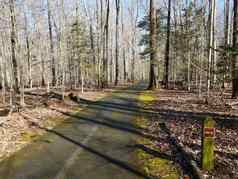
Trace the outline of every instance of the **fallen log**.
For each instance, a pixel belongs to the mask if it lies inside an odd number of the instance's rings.
[[[238,102],[236,101],[236,102],[227,103],[225,104],[229,106],[233,109],[238,109]]]
[[[29,122],[31,126],[41,128],[41,127],[38,123],[37,121],[40,121],[38,119],[30,116],[22,112],[19,112],[19,116],[20,115]]]
[[[4,109],[0,109],[0,117],[5,117],[9,115],[11,110],[8,108],[2,108]]]

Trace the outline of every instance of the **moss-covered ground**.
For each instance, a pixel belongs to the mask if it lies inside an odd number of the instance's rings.
[[[169,160],[155,156],[149,153],[142,149],[138,148],[135,152],[136,163],[137,163],[139,168],[149,177],[153,178],[172,179],[176,179],[180,178],[179,176],[179,172],[177,169],[170,160]],[[140,94],[138,101],[139,101],[139,103],[140,107],[145,109],[151,107],[152,104],[155,99],[153,95],[153,92],[149,91],[145,91]],[[142,137],[138,137],[136,141],[136,145],[144,146],[154,151],[160,152],[160,148],[155,145],[154,146],[154,141],[151,139],[146,138]],[[142,113],[134,120],[134,125],[139,128],[148,129],[151,124],[150,120]]]

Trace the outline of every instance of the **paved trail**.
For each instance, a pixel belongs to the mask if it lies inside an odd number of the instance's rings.
[[[147,178],[134,167],[134,163],[132,158],[132,154],[134,150],[133,143],[133,139],[141,132],[130,123],[135,119],[138,114],[138,110],[136,102],[139,94],[138,89],[129,89],[115,92],[109,97],[99,102],[81,102],[88,104],[87,109],[73,116],[69,116],[68,120],[54,129],[48,131],[46,135],[42,136],[39,140],[28,146],[0,164],[0,178],[3,179],[136,179]]]

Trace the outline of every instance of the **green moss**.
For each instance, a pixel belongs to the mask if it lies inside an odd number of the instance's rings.
[[[80,112],[84,109],[79,107],[74,107],[73,109],[72,107],[73,114],[79,112]]]
[[[163,159],[158,157],[154,157],[154,156],[149,154],[143,150],[141,149],[137,149],[136,152],[136,157],[139,168],[148,176],[157,178],[170,179],[178,179],[179,177],[179,173],[178,171],[169,160]],[[145,144],[148,148],[148,143],[146,143]]]
[[[53,127],[60,124],[65,121],[65,118],[63,117],[48,117],[50,118],[46,118],[48,119],[44,121],[42,125],[44,127]]]
[[[71,101],[71,99],[69,95],[65,95],[64,98],[65,101]]]
[[[212,118],[208,117],[204,120],[204,127],[208,127],[213,128],[215,127],[215,122]]]
[[[148,122],[145,118],[141,117],[137,117],[134,121],[134,123],[135,127],[142,128],[147,128],[148,126]]]
[[[25,142],[27,142],[37,139],[38,136],[36,132],[24,132],[20,134],[22,135],[21,136],[20,141]]]
[[[155,97],[154,97],[152,92],[148,91],[146,91],[142,92],[139,96],[138,101],[139,101],[139,105],[144,108],[150,108],[153,104],[154,100],[155,102]]]
[[[120,118],[121,114],[121,113],[116,111],[112,111],[111,114],[112,119],[116,119]]]
[[[143,93],[143,95],[142,93],[139,97],[139,101],[141,102],[145,102],[143,103],[147,102],[145,103],[152,102],[154,99],[151,95]]]
[[[167,179],[179,179],[180,177],[179,172],[176,167],[175,167],[171,161],[158,157],[156,157],[152,155],[141,149],[137,149],[135,152],[135,158],[136,162],[138,165],[139,169],[149,177]],[[147,107],[148,106],[153,105],[154,98],[151,91],[146,91],[139,95],[139,105],[143,107]],[[158,152],[161,150],[155,144],[155,142],[147,138],[146,138],[141,137],[136,139],[136,143],[140,145],[142,145],[148,148]],[[137,127],[143,128],[147,129],[149,127],[150,123],[145,117],[141,116],[138,116],[134,121],[134,125]]]

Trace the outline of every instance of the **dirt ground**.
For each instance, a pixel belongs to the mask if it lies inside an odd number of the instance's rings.
[[[229,93],[213,93],[207,100],[205,97],[199,98],[197,94],[176,90],[160,90],[156,92],[152,92],[155,98],[152,105],[153,111],[159,112],[161,118],[164,122],[166,126],[170,131],[172,137],[176,139],[179,144],[182,145],[189,155],[191,155],[200,167],[201,149],[202,120],[207,116],[213,117],[216,121],[215,151],[215,170],[211,173],[203,173],[208,178],[230,178],[234,179],[238,178],[238,107],[238,99],[231,99]],[[168,145],[167,141],[161,140],[157,144],[162,150],[167,151]],[[157,128],[152,121],[151,128]],[[159,138],[162,136],[156,136]]]
[[[60,92],[54,91],[49,94],[46,94],[45,89],[34,89],[25,93],[25,106],[23,107],[15,106],[14,111],[9,113],[9,94],[7,95],[5,105],[0,98],[0,110],[1,114],[0,119],[0,161],[14,153],[30,143],[36,139],[45,132],[38,127],[52,128],[63,121],[67,118],[61,113],[57,112],[54,108],[60,109],[61,111],[68,112],[75,112],[81,109],[76,103],[69,99],[68,94],[72,93],[80,99],[82,98],[87,100],[94,101],[101,99],[108,95],[112,90],[98,91],[93,91],[87,90],[83,93],[79,90],[70,91],[70,90],[65,93],[66,96],[64,101],[61,99]],[[19,96],[16,96],[15,101],[20,101]]]

